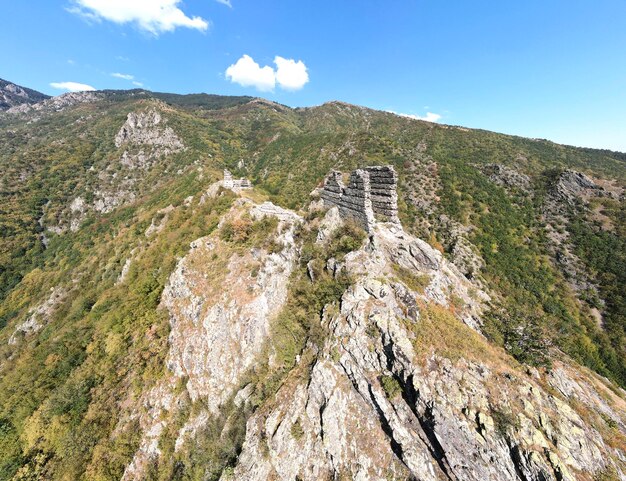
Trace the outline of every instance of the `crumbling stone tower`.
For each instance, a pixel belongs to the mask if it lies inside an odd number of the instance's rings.
[[[393,166],[375,166],[356,170],[351,173],[347,186],[343,184],[341,171],[332,171],[325,180],[321,193],[321,198],[326,206],[337,206],[342,217],[354,219],[358,223],[368,232],[372,231],[376,221],[399,223],[397,211],[397,174]]]
[[[222,186],[227,189],[237,192],[241,190],[250,189],[252,188],[252,184],[248,179],[244,178],[238,179],[234,179],[230,171],[225,168],[223,172],[224,177],[222,182]]]

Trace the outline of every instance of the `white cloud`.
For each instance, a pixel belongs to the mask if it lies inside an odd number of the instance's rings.
[[[141,82],[135,81],[132,81],[132,84],[138,87],[142,87],[145,85]]]
[[[134,76],[129,74],[116,73],[112,73],[111,76],[117,78],[127,80],[134,80]]]
[[[89,85],[75,82],[54,82],[49,84],[53,88],[61,90],[66,90],[70,92],[93,91],[97,90],[95,88]]]
[[[230,8],[232,8],[232,5],[231,0],[215,0],[219,3],[228,6]]]
[[[309,78],[306,65],[300,60],[286,59],[279,56],[275,57],[274,62],[276,65],[276,69],[269,66],[262,67],[249,56],[244,54],[235,64],[229,66],[225,73],[226,78],[233,82],[245,87],[254,87],[261,91],[272,91],[277,83],[283,89],[292,91],[301,89],[309,80]]]
[[[236,63],[228,67],[226,71],[226,76],[231,82],[236,83],[244,87],[254,87],[261,91],[269,91],[273,90],[276,82],[274,69],[268,66],[262,67],[257,63],[248,55],[243,55]]]
[[[73,0],[76,6],[68,10],[89,19],[96,21],[107,20],[118,24],[135,23],[138,27],[155,35],[160,33],[173,31],[178,27],[190,28],[205,31],[209,25],[208,21],[198,16],[189,17],[177,6],[182,0]]]
[[[393,111],[387,111],[390,113],[403,117],[410,118],[410,119],[426,121],[435,123],[439,121],[442,117],[442,115],[430,112],[429,112],[424,116],[420,116],[412,114],[408,114],[400,113]]]
[[[310,80],[307,72],[307,68],[302,61],[296,61],[292,59],[286,59],[276,55],[274,62],[277,67],[275,75],[277,83],[283,88],[287,90],[299,90]]]

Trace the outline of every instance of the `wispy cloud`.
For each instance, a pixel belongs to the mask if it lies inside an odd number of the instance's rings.
[[[143,83],[136,80],[134,75],[116,72],[109,74],[113,77],[120,79],[129,81],[135,86],[139,87],[143,87]]]
[[[129,74],[115,73],[111,73],[111,76],[117,78],[127,80],[134,80],[134,76]]]
[[[50,83],[50,87],[60,90],[65,90],[70,92],[91,91],[97,90],[92,86],[86,84],[75,82],[69,82],[54,82]]]
[[[215,0],[219,3],[228,6],[230,8],[232,8],[232,5],[231,0]]]
[[[420,116],[413,114],[409,114],[401,113],[389,110],[387,112],[403,117],[418,120],[419,120],[437,123],[442,117],[442,115],[435,113],[431,112],[427,112],[425,116]]]
[[[195,29],[202,31],[208,30],[209,22],[199,16],[189,17],[178,7],[182,0],[73,0],[75,5],[67,10],[91,21],[100,21],[105,20],[120,24],[133,23],[141,29],[155,35],[165,32],[170,32],[179,27]]]
[[[245,87],[253,87],[260,91],[272,91],[277,84],[283,89],[293,91],[301,89],[309,80],[307,68],[302,60],[286,59],[277,55],[274,60],[276,67],[266,66],[261,67],[253,58],[248,55],[243,55],[237,62],[229,66],[225,73],[225,77],[231,81]]]

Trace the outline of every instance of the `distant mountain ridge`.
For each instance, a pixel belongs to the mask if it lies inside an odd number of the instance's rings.
[[[24,104],[33,104],[50,98],[50,96],[34,90],[0,79],[0,111],[4,111],[16,106]]]

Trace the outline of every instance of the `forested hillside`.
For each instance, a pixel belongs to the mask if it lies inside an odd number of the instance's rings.
[[[417,296],[419,308],[434,340],[441,334],[448,344],[436,345],[443,357],[496,360],[510,372],[564,372],[574,366],[602,385],[608,405],[621,416],[626,377],[626,155],[420,121],[339,102],[294,109],[262,99],[199,94],[186,96],[134,90],[90,92],[54,97],[0,116],[0,479],[121,479],[130,463],[150,479],[224,479],[250,452],[240,457],[247,421],[273,408],[273,396],[311,374],[332,328],[318,325],[333,308],[342,316],[345,299],[338,303],[355,278],[327,274],[326,265],[358,250],[367,237],[353,225],[335,233],[324,251],[314,240],[323,214],[308,211],[312,193],[332,168],[347,173],[359,167],[391,164],[397,169],[400,218],[408,235],[425,240],[464,287],[462,291],[447,290],[451,308],[445,312]],[[225,394],[221,406],[204,411],[183,375],[173,387],[166,384],[176,356],[169,351],[176,309],[205,313],[238,278],[237,272],[252,283],[232,293],[233,299],[254,295],[259,286],[284,294],[284,305],[268,309],[267,342],[254,351],[273,360],[247,364],[236,384],[256,386],[244,411],[234,408],[235,395]],[[303,217],[305,227],[255,219],[244,199],[228,191],[207,192],[226,168],[253,181],[254,189],[243,197],[250,202],[270,201]],[[175,410],[146,401],[149,390],[167,386],[173,403],[185,404],[154,441],[169,463],[149,465],[155,447],[144,448],[146,468],[136,453],[147,442],[141,433],[150,425],[142,409],[155,419]],[[616,453],[626,446],[622,421],[593,412],[603,439],[613,438]],[[399,268],[379,273],[422,295],[429,279]],[[391,363],[379,379],[389,399],[411,392]],[[454,319],[464,308],[464,296],[484,303],[479,326],[468,327]],[[594,467],[607,478],[577,477],[554,464],[555,479],[620,479],[614,465]],[[179,451],[177,432],[192,418],[202,435]],[[518,423],[503,412],[494,416],[494,429],[504,436]],[[178,268],[187,255],[187,270],[204,269],[187,287]],[[278,254],[289,267],[281,276],[265,262]],[[294,439],[306,438],[306,429],[295,422],[289,430]],[[196,293],[190,306],[178,306],[175,299]],[[394,446],[393,453],[404,462],[397,479],[411,466]],[[418,329],[415,350],[425,349]],[[436,469],[450,470],[442,460]]]

